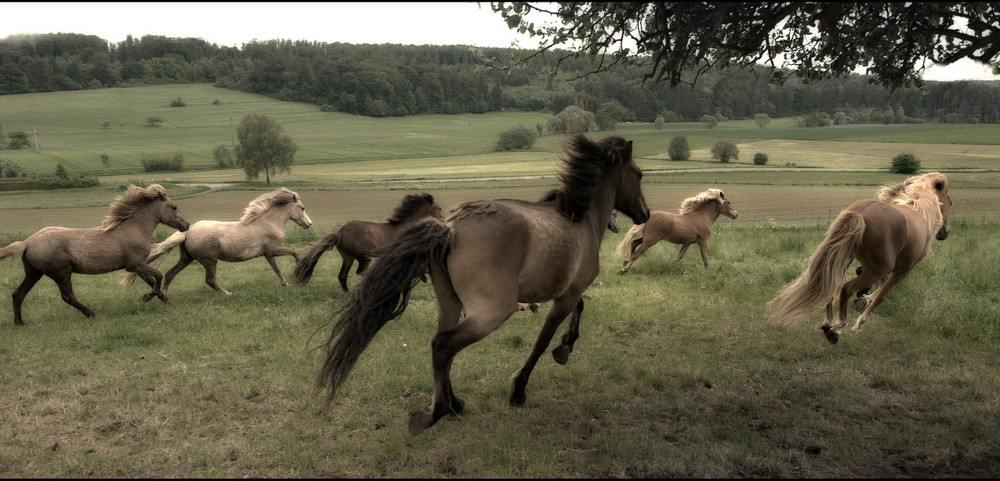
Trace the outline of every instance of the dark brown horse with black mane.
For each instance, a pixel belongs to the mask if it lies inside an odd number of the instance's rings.
[[[824,239],[808,260],[805,272],[789,284],[768,304],[770,322],[796,325],[825,306],[825,317],[821,327],[830,343],[836,343],[846,322],[848,300],[857,291],[879,285],[872,294],[864,296],[859,304],[864,308],[851,330],[858,333],[874,308],[878,306],[893,287],[905,278],[929,251],[932,239],[945,240],[951,231],[948,222],[951,204],[947,177],[937,172],[911,177],[900,183],[881,188],[878,199],[864,199],[853,202],[842,211],[829,227]],[[844,283],[845,272],[855,258],[860,265],[855,278]],[[838,320],[833,320],[833,303],[839,297]]]
[[[525,388],[534,365],[548,346],[561,322],[572,313],[582,311],[582,295],[598,274],[600,246],[615,208],[640,224],[650,216],[641,188],[641,171],[632,159],[632,143],[616,135],[596,142],[581,135],[572,138],[559,178],[563,187],[536,202],[506,199],[465,202],[454,208],[446,219],[427,218],[399,234],[380,251],[379,255],[341,309],[326,346],[327,358],[318,376],[317,387],[329,389],[328,403],[332,400],[363,350],[386,323],[404,313],[411,289],[429,269],[439,309],[437,331],[431,343],[434,390],[430,405],[410,414],[409,433],[418,434],[449,413],[461,413],[465,404],[454,394],[449,374],[455,354],[499,328],[518,308],[519,303],[554,302],[523,366],[514,374],[509,401],[514,406],[526,402]],[[562,363],[571,347],[559,346],[553,354]],[[563,343],[576,339],[567,333]]]
[[[88,274],[100,274],[123,269],[144,280],[153,290],[142,298],[148,300],[155,296],[166,302],[166,294],[161,288],[162,274],[144,261],[150,250],[150,239],[156,227],[162,223],[183,232],[190,226],[161,185],[153,184],[145,188],[132,185],[112,203],[109,214],[99,227],[87,228],[45,227],[23,241],[18,241],[0,249],[0,260],[20,255],[26,276],[13,293],[14,323],[22,326],[22,304],[27,294],[43,275],[50,277],[58,286],[63,300],[77,309],[87,317],[94,317],[94,312],[79,302],[74,295],[71,278],[73,273]]]
[[[343,291],[348,292],[347,279],[355,260],[358,264],[356,274],[361,275],[375,256],[378,248],[400,231],[404,230],[417,221],[430,216],[442,218],[441,208],[430,193],[407,194],[386,222],[380,223],[358,220],[349,221],[337,231],[328,234],[316,244],[312,248],[296,265],[294,274],[299,283],[304,285],[310,280],[316,265],[324,252],[336,247],[342,257],[342,263],[338,278]]]

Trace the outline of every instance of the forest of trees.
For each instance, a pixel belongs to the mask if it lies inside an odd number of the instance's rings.
[[[995,81],[928,82],[924,89],[904,88],[891,92],[859,74],[805,84],[793,77],[780,86],[769,83],[770,68],[715,70],[702,75],[695,87],[682,85],[671,89],[666,82],[643,81],[641,70],[616,67],[610,72],[570,80],[574,73],[592,70],[587,58],[563,60],[557,78],[549,75],[558,55],[541,56],[511,71],[485,67],[482,58],[511,58],[512,49],[482,49],[465,46],[364,45],[283,40],[251,41],[240,48],[219,46],[194,38],[174,38],[151,35],[114,44],[92,35],[59,33],[10,36],[0,40],[0,95],[175,83],[208,82],[220,87],[265,95],[282,100],[312,103],[325,110],[379,117],[427,114],[479,113],[507,109],[558,113],[571,104],[593,113],[614,100],[621,108],[620,121],[698,121],[706,114],[725,119],[751,119],[760,113],[775,117],[802,117],[802,126],[835,123],[890,123],[936,121],[955,123],[1000,123],[1000,87]]]

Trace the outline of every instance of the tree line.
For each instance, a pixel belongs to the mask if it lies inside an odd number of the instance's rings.
[[[597,75],[579,75],[595,69],[589,58],[560,55],[542,55],[511,69],[490,68],[488,59],[516,57],[525,53],[514,49],[386,44],[353,44],[282,40],[252,41],[239,48],[214,45],[197,38],[176,38],[153,35],[111,43],[92,35],[60,33],[10,36],[0,40],[0,95],[176,83],[211,83],[220,87],[264,95],[282,100],[311,103],[324,110],[378,117],[429,114],[480,113],[507,109],[559,113],[572,105],[597,115],[602,106],[614,105],[618,121],[698,121],[708,114],[721,120],[751,119],[760,114],[776,117],[801,117],[800,126],[819,126],[831,123],[889,123],[935,121],[958,123],[1000,123],[1000,88],[995,81],[926,82],[923,88],[909,87],[891,91],[860,74],[805,83],[792,75],[780,86],[769,82],[776,72],[766,66],[698,72],[698,83],[694,87],[644,80],[644,71],[618,64]],[[558,67],[560,75],[549,74]]]

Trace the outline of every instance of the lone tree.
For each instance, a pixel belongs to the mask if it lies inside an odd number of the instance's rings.
[[[649,70],[644,78],[669,82],[672,87],[682,83],[693,85],[699,76],[713,68],[745,67],[760,63],[775,67],[771,80],[779,84],[794,74],[805,81],[845,76],[862,67],[881,84],[893,90],[910,85],[923,86],[920,76],[929,63],[947,65],[966,58],[989,64],[1000,60],[1000,4],[993,2],[633,2],[491,2],[491,9],[503,17],[510,28],[539,38],[539,46],[529,54],[517,56],[513,61],[520,64],[566,43],[573,48],[557,60],[588,55],[595,61],[593,70],[579,75],[605,71],[617,64],[640,65]],[[694,72],[693,78],[683,73]]]
[[[270,184],[270,175],[278,173],[287,173],[291,171],[291,166],[294,162],[294,155],[298,148],[284,132],[282,127],[273,119],[259,113],[250,113],[243,117],[237,131],[237,136],[239,143],[234,149],[238,164],[243,166],[244,171],[248,180],[253,180],[258,178],[262,171],[265,175],[267,184]]]

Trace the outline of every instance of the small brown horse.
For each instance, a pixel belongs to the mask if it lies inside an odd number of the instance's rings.
[[[327,358],[317,378],[318,388],[328,387],[330,403],[365,347],[387,322],[400,316],[407,307],[410,291],[429,268],[438,305],[438,327],[431,343],[434,390],[430,406],[410,413],[409,432],[415,436],[449,413],[461,413],[465,404],[454,394],[449,374],[455,354],[499,328],[518,308],[518,303],[554,301],[524,365],[514,374],[509,402],[517,406],[526,403],[525,386],[534,367],[563,320],[581,306],[583,293],[598,275],[600,247],[614,208],[642,224],[650,216],[641,188],[641,171],[632,159],[632,143],[616,135],[597,142],[580,135],[573,137],[566,156],[562,156],[561,189],[537,202],[505,199],[466,202],[453,209],[447,219],[425,218],[388,242],[341,309],[326,346]],[[553,354],[563,363],[569,350],[559,346]]]
[[[316,265],[324,252],[336,247],[342,258],[342,263],[338,278],[343,291],[348,292],[347,280],[349,272],[356,260],[358,264],[356,274],[361,275],[375,256],[378,248],[400,231],[404,230],[417,221],[429,216],[443,218],[440,207],[430,193],[407,194],[385,223],[380,223],[358,220],[352,220],[343,225],[338,231],[328,234],[316,244],[312,248],[296,265],[294,274],[299,283],[304,285],[310,280]]]
[[[149,266],[145,260],[150,250],[150,239],[156,227],[161,223],[183,232],[190,226],[161,185],[155,184],[145,188],[132,185],[112,203],[109,214],[99,227],[87,228],[45,227],[23,241],[17,241],[0,250],[0,260],[20,255],[26,276],[13,293],[14,323],[23,326],[22,303],[27,294],[43,275],[50,277],[58,286],[63,300],[77,309],[87,317],[94,317],[94,312],[79,302],[74,295],[71,278],[73,273],[88,274],[101,274],[124,268],[129,272],[142,278],[153,290],[143,298],[147,301],[155,295],[166,302],[166,293],[159,287],[163,278],[160,272]]]
[[[928,252],[932,237],[945,240],[950,232],[948,221],[951,204],[947,177],[937,172],[922,175],[911,177],[900,183],[882,188],[877,199],[864,199],[853,202],[839,214],[828,229],[824,239],[809,259],[804,273],[785,287],[768,305],[770,321],[795,326],[825,305],[825,317],[821,327],[830,343],[836,343],[846,322],[848,299],[857,291],[878,284],[874,292],[865,298],[867,304],[851,330],[859,333],[872,310],[882,302],[893,286],[902,281]],[[857,277],[844,283],[845,271],[855,258],[860,264]],[[833,304],[839,294],[838,321],[833,321]]]
[[[285,238],[285,225],[290,219],[306,230],[312,223],[298,194],[283,187],[269,193],[262,194],[248,204],[239,221],[229,222],[202,220],[194,223],[188,231],[175,233],[160,243],[154,245],[146,260],[149,263],[157,263],[173,249],[180,246],[180,259],[164,276],[163,287],[164,293],[175,276],[193,261],[198,261],[205,269],[205,283],[220,293],[231,294],[216,282],[217,261],[243,262],[263,255],[284,286],[288,286],[275,260],[275,256],[292,255],[298,262],[299,258],[297,251],[281,246]],[[128,274],[120,282],[127,287],[134,281],[134,275]]]
[[[628,272],[634,262],[647,250],[661,240],[682,245],[675,260],[680,261],[690,244],[697,243],[699,247],[704,266],[707,267],[707,244],[712,232],[714,223],[720,214],[737,220],[738,213],[721,189],[709,189],[683,201],[678,214],[662,211],[652,211],[646,224],[635,224],[628,232],[617,248],[620,255],[631,255],[617,274],[622,275]],[[643,237],[632,240],[639,232]]]

